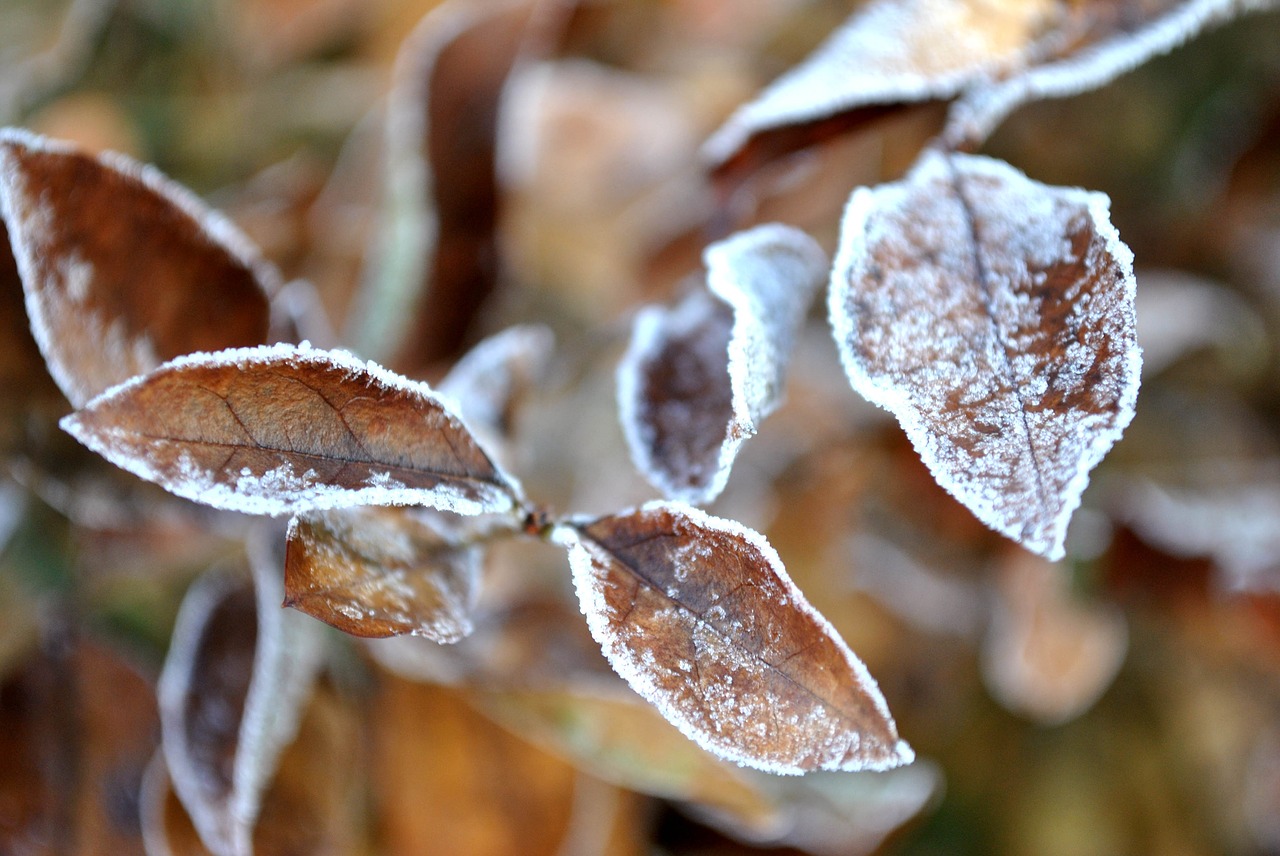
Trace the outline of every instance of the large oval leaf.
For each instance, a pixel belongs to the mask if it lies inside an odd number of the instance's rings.
[[[422,504],[469,515],[511,509],[519,489],[488,458],[461,422],[425,384],[415,383],[343,352],[281,345],[187,356],[111,390],[62,422],[64,428],[86,445],[114,463],[177,494],[211,506],[249,513],[276,514],[368,504],[387,505]]]
[[[53,376],[72,403],[79,407],[104,390],[186,353],[260,344],[268,340],[270,317],[268,294],[279,286],[280,275],[230,222],[153,168],[118,155],[91,156],[22,130],[0,130],[0,212],[6,221],[24,287],[33,330]]]
[[[826,620],[811,607],[791,581],[775,552],[757,532],[679,504],[653,503],[636,511],[560,527],[556,532],[568,549],[581,605],[593,635],[617,672],[689,737],[721,757],[772,772],[793,774],[820,769],[886,769],[909,763],[915,755],[898,733],[875,681]]]
[[[855,191],[846,212],[830,295],[831,321],[847,374],[856,390],[895,414],[935,478],[991,528],[1050,558],[1061,558],[1066,528],[1094,467],[1117,440],[1134,415],[1141,361],[1135,334],[1132,256],[1109,221],[1105,195],[1035,183],[1008,165],[987,158],[929,152],[903,182]]]

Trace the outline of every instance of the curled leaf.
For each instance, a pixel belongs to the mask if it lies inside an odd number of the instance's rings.
[[[592,634],[617,672],[687,736],[718,756],[770,772],[795,774],[818,769],[886,769],[909,763],[915,755],[898,734],[879,688],[858,659],[792,583],[775,552],[758,533],[678,504],[652,503],[636,511],[560,527],[556,534],[569,550],[579,600]]]
[[[459,545],[457,535],[438,517],[412,509],[360,507],[306,513],[290,521],[285,567],[285,604],[352,635],[377,638],[408,634],[423,636],[441,643],[452,643],[471,633],[480,567],[480,550]]]
[[[270,319],[269,295],[279,286],[279,275],[230,222],[153,168],[112,153],[95,157],[19,129],[0,130],[0,205],[23,282],[32,329],[54,379],[74,405],[79,406],[105,390],[184,353],[260,344],[268,340]]]
[[[502,92],[525,39],[533,3],[522,0],[480,4],[457,1],[441,5],[426,16],[401,50],[388,115],[385,203],[374,267],[369,274],[354,336],[361,350],[411,373],[431,363],[461,353],[478,309],[495,289],[498,278],[496,142]]]
[[[820,247],[804,232],[778,224],[770,224],[737,234],[706,249],[707,288],[719,301],[695,290],[674,311],[651,307],[638,314],[630,348],[618,368],[619,412],[636,467],[670,498],[695,503],[709,502],[722,492],[740,447],[781,400],[792,346],[814,295],[826,278],[827,260]]]
[[[277,566],[265,556],[256,558],[253,588],[229,573],[208,575],[194,584],[183,601],[158,687],[164,755],[174,786],[206,846],[218,856],[241,856],[252,852],[251,841],[264,794],[275,774],[281,754],[294,738],[321,660],[320,625],[302,615],[279,608],[283,595]]]
[[[61,423],[69,433],[113,463],[176,494],[215,507],[249,513],[276,514],[367,504],[421,504],[466,514],[505,511],[513,505],[518,489],[492,462],[464,426],[425,384],[413,382],[343,352],[282,345],[185,356],[105,393]]]
[[[1105,195],[1037,184],[1007,165],[987,158],[930,152],[903,182],[855,191],[846,212],[830,295],[831,322],[852,387],[896,416],[936,480],[989,527],[1054,560],[1062,556],[1066,528],[1094,467],[1118,439],[1134,414],[1141,360],[1135,332],[1132,255],[1109,222]]]

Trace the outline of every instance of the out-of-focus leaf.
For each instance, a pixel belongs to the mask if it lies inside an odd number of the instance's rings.
[[[24,300],[22,282],[4,221],[0,218],[0,397],[4,410],[0,417],[0,451],[7,452],[20,443],[27,423],[42,416],[48,421],[66,411],[65,400],[50,376],[32,334]]]
[[[480,548],[460,546],[458,534],[436,517],[409,509],[362,507],[308,513],[293,519],[289,527],[285,571],[285,604],[353,635],[374,638],[408,634],[422,636],[440,643],[454,643],[471,632],[480,570]]]
[[[1179,271],[1139,271],[1136,301],[1137,336],[1143,355],[1143,374],[1151,377],[1184,356],[1208,348],[1222,352],[1228,365],[1234,365],[1243,370],[1258,366],[1266,347],[1266,337],[1261,318],[1235,293],[1217,284]]]
[[[1073,719],[1089,709],[1108,688],[1118,672],[1128,650],[1128,628],[1122,612],[1110,604],[1080,602],[1070,593],[1063,569],[1025,552],[1012,553],[1001,567],[993,616],[982,648],[983,677],[993,696],[1009,709],[1045,724],[1058,724]]]
[[[459,354],[469,338],[476,313],[495,288],[500,270],[496,237],[498,198],[495,153],[501,96],[509,74],[524,45],[533,4],[527,0],[504,0],[483,4],[453,0],[431,11],[401,48],[388,118],[384,214],[351,340],[365,353],[410,373]]]
[[[1062,3],[1051,0],[1024,0],[995,4],[974,0],[877,0],[861,7],[802,63],[779,78],[752,101],[740,108],[706,144],[703,154],[722,176],[749,171],[763,163],[916,102],[956,100],[945,133],[952,145],[979,145],[1014,108],[1033,100],[1077,94],[1103,85],[1154,56],[1170,51],[1208,26],[1275,4],[1272,0],[1175,0]]]
[[[466,854],[473,856],[551,855],[561,853],[571,822],[577,773],[570,765],[516,738],[478,714],[454,690],[414,684],[384,674],[370,709],[374,738],[374,782],[376,786],[380,837],[391,856]]]
[[[914,752],[899,737],[880,690],[863,665],[792,583],[778,557],[761,535],[738,524],[714,518],[686,505],[652,503],[637,511],[559,527],[556,533],[569,550],[578,596],[591,631],[615,670],[684,734],[718,756],[772,772],[792,774],[821,769],[887,769],[911,762]]]
[[[0,853],[76,852],[92,856],[136,852],[141,849],[137,800],[143,771],[156,744],[156,709],[151,685],[114,654],[89,642],[74,643],[67,639],[55,643],[28,659],[21,669],[0,683]]]
[[[688,813],[738,839],[759,846],[790,847],[818,856],[863,856],[875,852],[888,836],[940,797],[944,781],[942,769],[928,760],[918,759],[909,766],[884,772],[816,773],[797,779],[765,778],[756,773],[750,777],[772,800],[779,818],[774,829],[763,834],[704,804],[682,806]]]
[[[94,158],[63,145],[17,129],[0,131],[0,211],[6,222],[24,286],[33,331],[54,378],[72,403],[78,407],[105,390],[183,353],[262,344],[269,336],[269,295],[278,287],[279,275],[233,225],[155,169],[114,154]]]
[[[985,524],[1051,560],[1062,557],[1066,527],[1093,470],[1133,418],[1141,361],[1135,333],[1132,255],[1109,222],[1105,195],[1037,184],[1007,165],[987,158],[928,152],[903,182],[855,191],[845,216],[830,297],[830,316],[845,369],[855,390],[895,414],[935,478]]]
[[[313,696],[299,726],[298,736],[281,755],[279,767],[262,798],[261,813],[253,831],[253,852],[259,856],[290,856],[294,854],[344,854],[357,852],[357,806],[362,776],[334,771],[348,771],[361,762],[359,726],[354,708],[321,685]],[[147,771],[141,794],[142,828],[148,856],[202,856],[209,853],[172,786],[163,755],[158,753]]]
[[[321,626],[308,617],[280,608],[283,592],[277,564],[267,556],[255,557],[254,587],[243,584],[230,573],[207,575],[194,585],[183,602],[158,688],[165,760],[176,790],[207,847],[219,856],[241,856],[251,853],[255,825],[283,751],[295,738],[320,661]]]
[[[709,502],[722,492],[741,445],[780,402],[794,339],[815,294],[826,278],[827,260],[820,247],[804,232],[776,223],[737,234],[706,249],[707,287],[724,306],[695,291],[674,311],[651,308],[638,315],[630,349],[618,369],[619,411],[634,461],[642,472],[670,498],[695,503]]]
[[[783,824],[780,813],[756,777],[709,754],[689,741],[653,708],[619,686],[617,692],[604,683],[600,686],[546,690],[483,691],[473,694],[478,707],[511,730],[565,758],[591,774],[631,790],[682,802],[696,803],[721,816],[732,817],[737,828],[750,830],[764,839],[780,831]]]
[[[210,506],[249,513],[276,514],[367,504],[422,504],[466,514],[505,511],[513,506],[519,489],[497,468],[458,419],[429,388],[342,352],[281,345],[194,355],[172,361],[153,372],[111,390],[61,422],[66,431],[110,461],[178,495]]]
[[[554,347],[554,336],[550,329],[540,325],[523,325],[509,328],[482,341],[465,354],[436,387],[439,393],[456,402],[461,417],[489,450],[502,450],[510,439],[520,405],[545,375]]]

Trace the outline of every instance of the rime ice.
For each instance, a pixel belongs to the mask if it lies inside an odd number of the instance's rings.
[[[848,205],[832,280],[829,309],[836,341],[853,387],[869,399],[894,413],[936,479],[987,525],[1050,559],[1061,558],[1066,527],[1094,468],[1133,417],[1141,364],[1135,333],[1132,255],[1109,222],[1105,195],[1036,184],[1008,165],[986,158],[928,152],[903,182],[855,192]]]

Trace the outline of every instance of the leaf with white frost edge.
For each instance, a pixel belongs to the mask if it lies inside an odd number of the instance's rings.
[[[218,617],[248,618],[242,607],[228,614],[220,610],[243,590],[231,574],[206,575],[190,589],[180,610],[157,690],[161,714],[162,746],[173,785],[207,847],[219,856],[243,856],[252,852],[252,836],[265,791],[273,778],[282,752],[294,738],[322,659],[322,625],[302,615],[280,608],[284,592],[273,550],[261,549],[268,556],[254,556],[254,620],[246,627],[214,623]],[[253,645],[251,673],[241,672],[243,654],[217,660],[228,644]],[[206,699],[206,694],[229,690],[232,695]]]
[[[271,329],[269,298],[280,288],[280,274],[231,222],[156,169],[112,152],[92,157],[68,145],[18,129],[0,129],[0,215],[5,219],[21,277],[32,331],[54,379],[76,407],[105,390],[184,353],[260,344],[269,340]]]
[[[649,306],[637,316],[630,348],[617,368],[618,411],[632,457],[638,469],[669,498],[696,504],[710,502],[723,491],[741,446],[780,403],[795,339],[816,293],[826,279],[827,257],[815,241],[802,231],[782,224],[767,224],[734,235],[708,247],[704,253],[708,289],[720,303],[695,290],[675,310]]]
[[[829,298],[830,322],[853,389],[894,414],[937,481],[988,526],[1052,560],[1062,557],[1066,527],[1088,482],[1089,473],[1114,444],[1133,417],[1142,361],[1135,334],[1132,254],[1108,219],[1109,200],[1102,194],[1038,184],[1006,164],[987,158],[929,151],[902,182],[856,190],[845,213]]]
[[[245,513],[274,515],[361,505],[423,505],[467,515],[509,511],[518,501],[520,487],[495,465],[447,403],[428,387],[340,351],[313,350],[304,343],[187,355],[110,390],[62,421],[62,427],[91,449],[121,467],[176,494],[210,506]]]
[[[842,770],[887,769],[909,763],[915,754],[898,735],[883,696],[863,665],[791,581],[776,553],[759,533],[682,504],[654,502],[632,512],[557,526],[555,539],[567,548],[579,601],[591,632],[615,671],[688,737],[720,757],[773,773],[796,774],[819,769]]]

